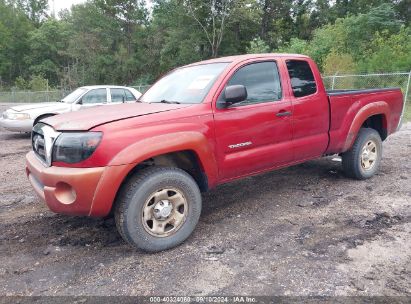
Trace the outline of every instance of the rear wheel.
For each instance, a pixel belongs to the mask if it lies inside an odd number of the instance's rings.
[[[382,154],[382,141],[380,135],[376,130],[369,128],[361,128],[355,141],[351,149],[342,154],[342,161],[343,169],[346,175],[360,180],[372,177],[378,170],[380,165]]]
[[[118,197],[114,210],[117,229],[123,238],[132,245],[145,251],[154,252],[168,249],[176,246],[183,242],[193,231],[199,219],[201,211],[201,196],[199,188],[193,178],[184,171],[177,168],[150,167],[133,176],[122,188]]]

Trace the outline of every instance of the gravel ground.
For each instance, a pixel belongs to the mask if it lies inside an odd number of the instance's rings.
[[[54,214],[35,196],[24,173],[24,155],[30,148],[29,136],[0,130],[0,295],[274,295],[349,295],[390,296],[411,295],[411,124],[407,123],[401,131],[390,137],[384,144],[384,155],[380,172],[372,180],[358,181],[345,178],[341,171],[340,162],[327,158],[311,161],[304,164],[227,184],[203,195],[203,212],[198,226],[193,235],[180,247],[157,254],[147,254],[130,248],[117,233],[112,219],[96,219],[81,217],[72,217]],[[5,109],[6,105],[0,105],[0,112]]]

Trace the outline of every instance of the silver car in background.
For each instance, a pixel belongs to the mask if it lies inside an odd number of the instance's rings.
[[[14,106],[4,112],[0,119],[0,126],[10,131],[19,132],[31,132],[33,126],[40,120],[47,117],[63,113],[81,110],[82,109],[97,106],[136,102],[141,95],[141,93],[133,88],[120,86],[88,86],[80,87],[66,96],[59,102],[49,102]]]

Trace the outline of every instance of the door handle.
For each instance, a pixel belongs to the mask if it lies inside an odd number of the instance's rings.
[[[288,111],[281,111],[277,113],[276,116],[279,117],[291,116],[292,114],[292,112]]]

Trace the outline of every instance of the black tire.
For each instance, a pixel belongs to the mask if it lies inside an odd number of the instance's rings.
[[[190,236],[197,224],[200,216],[202,204],[200,189],[195,181],[189,174],[182,170],[177,168],[159,167],[149,167],[139,172],[133,176],[122,186],[114,207],[115,222],[118,230],[123,239],[133,246],[148,252],[156,252],[172,248],[182,243]],[[143,209],[147,201],[153,193],[167,187],[171,187],[179,190],[183,195],[188,206],[185,220],[178,229],[172,235],[161,237],[151,235],[146,229],[143,218],[144,214]]]
[[[346,152],[342,154],[342,164],[345,174],[349,177],[361,180],[367,179],[373,176],[378,170],[380,165],[382,154],[382,142],[381,138],[379,134],[376,130],[369,128],[361,128],[353,145],[351,149]],[[375,145],[376,154],[376,158],[372,166],[367,169],[363,167],[362,162],[362,155],[364,146],[370,142],[373,142]]]

